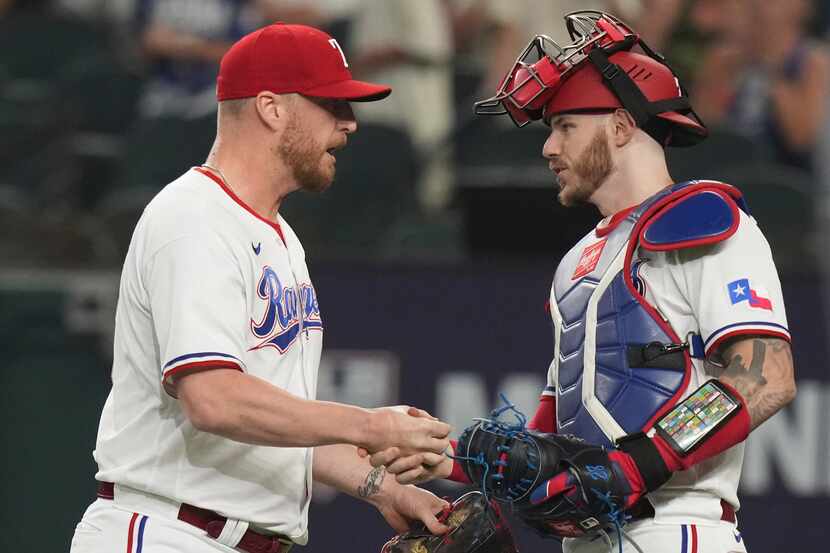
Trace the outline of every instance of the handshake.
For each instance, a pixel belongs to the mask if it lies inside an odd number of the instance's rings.
[[[451,427],[423,410],[414,407],[401,406],[383,408],[375,410],[375,429],[369,430],[373,440],[357,450],[361,457],[368,457],[373,467],[384,466],[387,472],[396,476],[396,480],[401,484],[423,483],[434,479],[447,478],[452,472],[453,460],[450,456],[453,452],[449,439]]]
[[[433,447],[409,447],[401,443],[382,448],[358,450],[362,457],[368,457],[374,467],[384,467],[401,484],[413,484],[441,478],[470,482],[480,488],[485,498],[511,504],[516,515],[528,525],[545,535],[561,538],[591,536],[613,527],[622,527],[627,519],[623,513],[631,508],[648,492],[666,481],[671,474],[663,468],[660,479],[650,478],[647,484],[643,474],[652,475],[648,468],[656,465],[647,459],[659,455],[645,434],[632,435],[619,449],[590,444],[574,436],[539,432],[526,426],[523,414],[516,425],[498,420],[498,413],[494,411],[494,418],[477,420],[462,432],[456,445],[458,452],[453,451],[447,438],[431,438]],[[414,408],[404,408],[410,424],[415,421],[450,428],[425,412]]]

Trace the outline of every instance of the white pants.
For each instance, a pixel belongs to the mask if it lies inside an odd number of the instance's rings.
[[[624,527],[627,538],[623,537],[622,552],[627,553],[746,553],[744,541],[735,524],[724,521],[693,524],[679,524],[657,523],[652,520],[642,520]],[[618,539],[615,531],[610,531],[609,536],[611,544],[601,537],[592,540],[582,539],[565,539],[563,546],[564,553],[617,553],[619,549]]]
[[[145,514],[128,510],[115,504],[112,500],[99,499],[90,505],[77,525],[71,544],[70,553],[153,553],[239,553],[238,551],[216,541],[200,529],[181,521],[153,514]]]

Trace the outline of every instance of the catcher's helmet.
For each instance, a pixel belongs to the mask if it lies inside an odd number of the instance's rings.
[[[495,115],[507,113],[519,127],[541,118],[547,123],[556,114],[574,112],[593,112],[626,108],[640,127],[661,144],[669,146],[684,146],[696,143],[707,135],[706,127],[692,109],[685,91],[664,58],[649,48],[630,27],[613,16],[599,11],[586,10],[570,13],[564,17],[573,43],[562,47],[546,35],[537,35],[522,52],[511,70],[503,80],[496,95],[475,103],[476,114]],[[644,53],[632,52],[637,45]]]

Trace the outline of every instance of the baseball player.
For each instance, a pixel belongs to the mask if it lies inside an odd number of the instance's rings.
[[[609,539],[567,538],[563,546],[568,553],[589,553],[612,550],[652,553],[745,552],[745,545],[737,525],[737,490],[747,434],[795,398],[795,384],[789,333],[779,279],[767,243],[738,188],[715,181],[673,182],[667,169],[664,146],[691,146],[707,135],[670,67],[621,21],[601,12],[583,11],[565,17],[573,43],[561,46],[545,36],[536,36],[503,81],[497,95],[476,105],[478,114],[507,114],[520,126],[539,119],[551,127],[542,152],[558,182],[560,203],[569,206],[587,202],[596,206],[604,218],[559,263],[550,293],[550,309],[554,328],[555,352],[539,407],[529,426],[541,431],[575,435],[586,443],[606,447],[590,464],[557,474],[529,493],[529,501],[540,508],[561,498],[594,500],[590,480],[602,478],[623,511],[624,533],[610,533]],[[393,448],[371,456],[373,464],[383,463],[405,483],[440,477],[467,480],[458,463],[429,453],[407,456]],[[588,518],[575,525],[548,524],[550,535],[583,536],[597,520]]]
[[[277,23],[253,32],[236,42],[222,60],[217,81],[218,123],[216,140],[205,165],[191,169],[163,189],[146,208],[136,228],[123,269],[116,320],[112,389],[102,411],[95,453],[99,498],[87,509],[72,538],[72,553],[123,551],[134,553],[244,551],[254,553],[277,553],[307,541],[312,478],[373,503],[396,530],[405,530],[410,520],[420,521],[436,533],[447,529],[434,517],[447,503],[418,487],[401,485],[355,453],[357,446],[373,452],[395,445],[410,452],[442,452],[448,445],[449,426],[416,409],[370,409],[314,400],[324,323],[299,239],[278,212],[284,196],[297,189],[323,190],[333,182],[337,154],[357,127],[349,102],[379,100],[391,93],[389,87],[353,80],[337,40],[312,27]]]

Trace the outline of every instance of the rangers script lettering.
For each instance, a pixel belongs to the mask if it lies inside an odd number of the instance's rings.
[[[300,330],[322,330],[323,326],[314,288],[311,284],[301,283],[298,294],[295,288],[283,287],[277,274],[270,266],[265,266],[257,286],[257,295],[266,301],[266,308],[262,320],[258,323],[251,319],[251,330],[256,337],[264,340],[252,349],[259,349],[265,347],[276,347],[282,354],[290,347]]]

